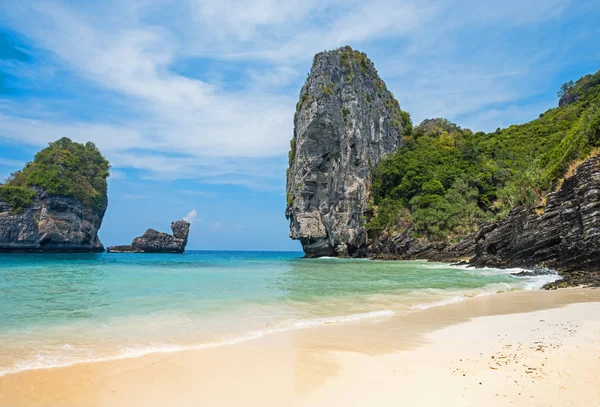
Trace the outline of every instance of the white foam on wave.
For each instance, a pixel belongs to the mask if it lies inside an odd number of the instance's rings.
[[[409,309],[416,310],[423,310],[435,307],[443,306],[458,303],[472,298],[481,297],[492,295],[502,292],[507,292],[515,288],[508,284],[499,283],[489,285],[483,288],[486,291],[476,292],[470,291],[460,295],[456,295],[437,301],[428,302],[414,305],[409,307]]]
[[[531,271],[523,268],[508,268],[504,269],[489,267],[485,267],[477,268],[466,265],[456,265],[451,268],[456,268],[475,274],[490,276],[497,275],[504,275],[517,273],[527,271]]]
[[[514,278],[528,280],[524,284],[524,290],[536,290],[540,289],[545,285],[562,279],[562,277],[556,273],[548,274],[535,276],[525,277],[516,277]]]
[[[514,279],[510,282],[494,283],[482,287],[482,291],[470,291],[463,294],[450,296],[441,300],[428,302],[410,306],[409,309],[416,310],[422,310],[434,307],[448,305],[464,301],[470,298],[492,295],[501,292],[508,292],[514,290],[536,290],[540,289],[545,285],[563,279],[558,273],[554,272],[547,274],[524,276],[515,276],[512,274],[530,270],[517,268],[507,269],[497,269],[493,268],[475,269],[470,268],[474,273],[487,272],[487,275],[509,274]],[[432,294],[442,294],[438,292]],[[459,268],[464,266],[455,266]]]
[[[474,268],[467,265],[452,265],[447,267],[462,269],[473,274],[490,276],[497,275],[510,275],[517,279],[528,280],[526,279],[532,280],[530,284],[525,284],[524,289],[539,289],[544,285],[561,279],[562,277],[556,272],[551,269],[549,273],[532,276],[516,276],[516,274],[523,272],[531,272],[531,269],[521,268],[504,268],[504,269],[489,267]],[[436,268],[440,268],[443,266],[436,265]]]
[[[318,257],[309,259],[310,260],[337,260],[347,262],[355,262],[372,261],[374,261],[368,258],[346,258],[342,257],[326,256],[320,256],[322,257]]]
[[[395,315],[394,311],[388,309],[371,312],[352,314],[344,316],[325,317],[305,320],[293,320],[274,327],[250,332],[241,336],[225,340],[186,346],[165,344],[139,347],[122,347],[117,355],[106,357],[94,357],[71,359],[60,356],[49,357],[40,353],[36,359],[16,364],[10,368],[0,370],[0,377],[8,374],[17,373],[22,371],[66,367],[84,363],[93,363],[135,358],[152,354],[171,353],[188,350],[195,350],[232,345],[261,338],[266,335],[333,324],[356,322],[366,319],[380,318]]]
[[[514,275],[523,272],[531,272],[531,269],[521,268],[508,268],[504,269],[489,267],[476,268],[465,265],[448,265],[434,264],[429,268],[439,268],[448,267],[460,269],[475,275],[484,275],[488,276],[503,275],[509,275],[514,278],[515,283],[511,284],[511,288],[527,290],[535,290],[540,289],[545,285],[559,280],[563,278],[555,271],[551,270],[546,274],[523,276]]]
[[[467,296],[461,296],[457,295],[446,299],[429,303],[419,304],[409,307],[411,309],[418,310],[422,310],[440,306],[448,305],[451,304],[461,302],[467,299]]]
[[[357,322],[366,319],[377,318],[395,315],[394,311],[387,309],[385,310],[373,311],[371,312],[354,314],[343,316],[327,317],[305,320],[296,321],[291,324],[291,329],[300,329],[338,323]]]

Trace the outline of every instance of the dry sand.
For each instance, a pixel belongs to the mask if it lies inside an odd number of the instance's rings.
[[[565,289],[557,291],[515,292],[471,299],[461,303],[433,308],[407,315],[274,334],[264,338],[217,348],[153,355],[107,362],[81,364],[69,367],[27,371],[0,377],[0,407],[39,406],[81,407],[92,406],[322,406],[510,406],[600,406],[600,290],[584,289]]]

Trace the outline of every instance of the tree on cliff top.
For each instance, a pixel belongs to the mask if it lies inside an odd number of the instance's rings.
[[[110,165],[91,141],[82,145],[65,137],[49,144],[49,146],[37,153],[33,161],[28,163],[24,169],[11,174],[4,185],[0,187],[0,197],[16,209],[27,206],[27,198],[30,197],[29,204],[34,195],[30,193],[32,187],[40,188],[49,194],[74,197],[86,205],[96,207],[100,206],[106,198],[107,188],[107,178],[109,174]]]

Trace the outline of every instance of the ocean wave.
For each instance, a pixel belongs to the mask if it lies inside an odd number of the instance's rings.
[[[357,322],[366,319],[377,318],[395,315],[394,311],[387,309],[386,310],[372,311],[370,312],[353,314],[345,316],[325,317],[298,321],[291,323],[291,329],[300,329],[324,325],[351,322]]]
[[[516,268],[508,269],[501,269],[487,268],[486,271],[492,275],[502,274],[512,276],[513,282],[493,283],[489,284],[481,288],[481,291],[474,290],[459,294],[454,294],[444,299],[429,302],[425,302],[407,307],[413,310],[422,310],[461,302],[470,298],[486,296],[502,292],[508,292],[514,290],[539,290],[545,285],[563,279],[557,272],[530,276],[516,276],[512,275],[525,270]],[[443,293],[436,290],[431,290],[433,295],[443,295]],[[478,272],[483,269],[469,269]],[[422,291],[427,293],[427,290]]]
[[[325,317],[312,319],[288,321],[272,328],[251,331],[240,336],[224,340],[185,346],[179,345],[165,344],[137,347],[121,347],[118,354],[104,357],[80,357],[76,359],[68,359],[63,355],[50,357],[39,353],[36,359],[18,363],[9,368],[0,370],[0,377],[6,375],[24,371],[74,366],[79,364],[104,362],[141,357],[152,354],[161,354],[172,353],[189,350],[197,350],[227,346],[262,338],[266,335],[333,324],[356,322],[366,319],[380,318],[395,315],[394,311],[388,309],[341,316]]]
[[[540,289],[545,285],[563,279],[557,272],[552,274],[548,274],[535,276],[525,277],[518,277],[514,276],[515,279],[521,279],[526,280],[523,289],[526,290],[536,290]]]
[[[510,275],[510,277],[483,280],[502,280],[502,282],[493,282],[482,287],[468,290],[419,289],[408,293],[406,289],[390,298],[402,300],[397,302],[380,302],[368,308],[381,308],[375,311],[327,317],[285,320],[274,323],[261,330],[248,330],[238,335],[220,340],[189,345],[180,345],[168,343],[122,347],[117,349],[109,356],[89,353],[85,350],[68,345],[54,354],[41,352],[25,361],[17,363],[6,369],[0,368],[0,376],[30,370],[70,366],[83,363],[100,362],[139,357],[151,354],[170,353],[231,345],[260,338],[275,333],[335,324],[356,322],[367,319],[388,317],[394,315],[396,311],[405,313],[407,309],[417,311],[461,302],[471,298],[516,290],[535,290],[561,278],[557,273],[537,275],[515,276],[511,275],[525,270],[520,268],[507,269],[485,268],[468,268],[464,266],[454,266],[424,263],[418,267],[433,268],[455,268],[467,273],[486,276],[501,275]],[[193,324],[193,320],[188,317],[177,317],[176,326]],[[374,281],[374,285],[392,286],[395,281],[382,278]],[[173,321],[174,316],[170,315],[163,318],[152,318],[161,321]],[[405,299],[409,301],[398,304]]]
[[[464,301],[469,297],[465,295],[457,295],[446,299],[438,301],[433,302],[414,305],[408,308],[415,310],[422,310],[440,306],[448,305]]]
[[[478,275],[492,276],[499,275],[508,275],[517,280],[523,280],[524,282],[522,287],[515,287],[527,290],[541,289],[546,284],[554,282],[563,278],[555,271],[551,270],[546,274],[520,276],[515,274],[532,271],[531,269],[515,267],[516,268],[507,268],[503,269],[490,267],[475,268],[464,265],[453,265],[448,267],[460,269],[465,271],[471,274]]]

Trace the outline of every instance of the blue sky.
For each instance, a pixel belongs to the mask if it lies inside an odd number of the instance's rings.
[[[416,124],[427,117],[445,117],[464,127],[487,131],[536,118],[538,114],[556,105],[556,91],[562,83],[600,69],[600,3],[595,0],[439,0],[372,0],[256,0],[251,2],[228,0],[162,0],[52,1],[5,0],[0,7],[0,178],[19,168],[48,143],[65,135],[77,141],[94,141],[111,162],[113,170],[109,182],[109,207],[99,236],[106,245],[126,243],[149,227],[167,231],[171,221],[186,216],[193,221],[189,249],[299,250],[299,243],[288,240],[288,225],[284,217],[287,153],[293,130],[293,114],[299,92],[316,52],[348,44],[367,53],[403,108],[411,113]]]

